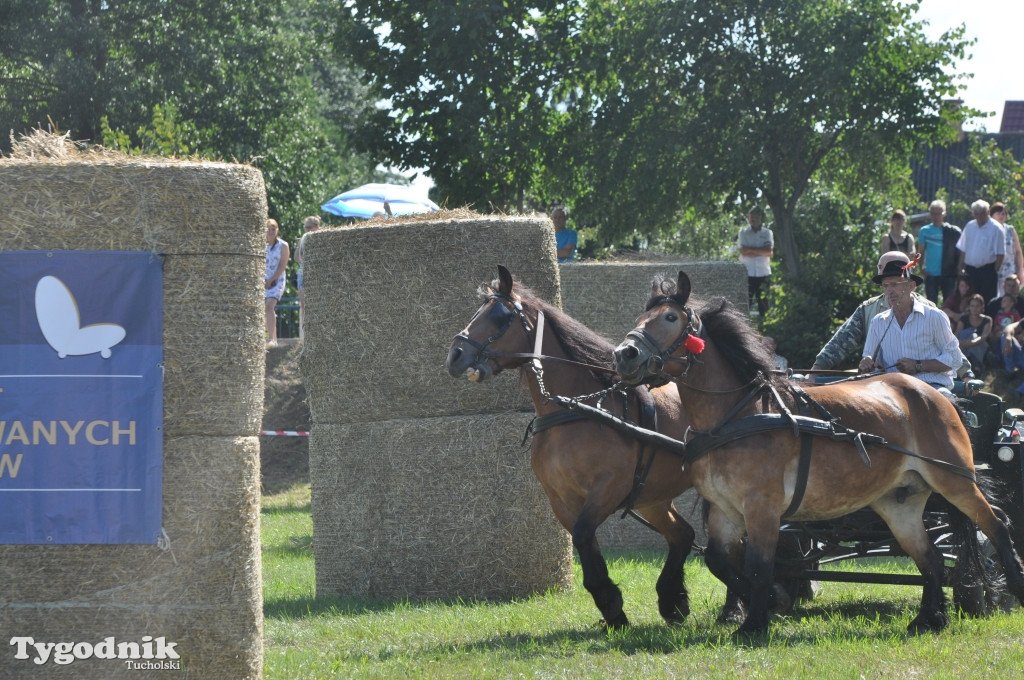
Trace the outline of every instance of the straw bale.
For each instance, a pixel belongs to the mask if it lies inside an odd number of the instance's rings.
[[[164,437],[163,524],[171,545],[167,552],[154,545],[0,545],[0,579],[8,586],[0,600],[0,630],[50,641],[69,640],[97,642],[108,636],[137,641],[145,634],[177,642],[186,677],[261,677],[262,600],[259,543],[259,443],[256,437],[262,410],[264,359],[262,293],[266,200],[262,176],[255,168],[232,164],[129,158],[110,153],[77,155],[66,153],[22,153],[22,158],[0,158],[0,214],[4,215],[5,250],[121,250],[150,252],[164,257]],[[48,674],[81,677],[111,677],[136,673],[113,661],[76,662],[66,667],[45,666]],[[0,679],[26,672],[20,664],[0,663]]]
[[[570,587],[572,558],[569,536],[554,519],[545,494],[531,471],[528,450],[519,444],[531,415],[519,413],[380,421],[361,424],[314,424],[309,447],[317,595],[393,598],[464,598],[497,599],[528,596],[554,587]]]
[[[308,235],[304,252],[306,310],[303,352],[300,361],[313,421],[320,424],[531,409],[526,393],[515,388],[514,377],[501,377],[492,384],[473,385],[451,379],[443,365],[454,334],[463,329],[480,304],[476,294],[479,283],[494,280],[500,263],[544,298],[557,304],[559,298],[553,227],[547,218],[479,216],[475,218],[400,222],[354,228],[321,229]]]
[[[5,631],[4,646],[13,635],[34,637],[36,641],[86,641],[94,644],[111,635],[119,641],[140,641],[144,634],[176,643],[186,677],[259,678],[262,672],[262,606],[259,541],[259,443],[257,437],[179,437],[165,440],[163,525],[170,542],[166,551],[155,545],[0,546],[0,581],[7,584],[0,602],[0,630]],[[138,676],[139,671],[128,670],[123,662],[93,659],[64,666],[46,665],[46,677],[105,678]],[[39,669],[30,661],[7,661],[0,665],[0,678],[24,677]]]
[[[738,262],[717,261],[707,262],[681,262],[647,263],[566,263],[560,266],[562,301],[564,311],[597,332],[605,335],[617,343],[633,328],[636,317],[642,312],[649,295],[653,278],[660,274],[670,274],[674,277],[681,268],[691,279],[694,299],[724,296],[744,311],[748,308],[746,268]]]
[[[220,163],[182,162],[103,157],[100,163],[0,159],[0,214],[4,214],[4,250],[109,250],[150,251],[164,256],[165,426],[169,434],[236,435],[258,431],[262,400],[262,377],[265,348],[262,339],[263,300],[258,281],[263,279],[265,195],[260,171],[250,167]]]

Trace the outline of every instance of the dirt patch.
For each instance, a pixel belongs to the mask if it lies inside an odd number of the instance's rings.
[[[310,414],[298,364],[298,359],[301,349],[296,340],[281,340],[279,346],[267,350],[264,406],[262,430],[310,431]],[[298,483],[309,483],[308,437],[280,436],[260,436],[260,445],[263,494],[274,494],[285,490]]]

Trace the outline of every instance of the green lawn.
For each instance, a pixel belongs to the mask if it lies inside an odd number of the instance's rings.
[[[681,627],[667,628],[658,617],[654,585],[664,556],[657,552],[608,554],[611,577],[621,586],[632,628],[608,634],[597,625],[598,613],[582,584],[577,564],[573,589],[513,602],[386,602],[357,599],[316,599],[308,484],[265,499],[262,516],[265,630],[265,677],[272,680],[303,678],[646,678],[1019,678],[1024,668],[1024,613],[1020,610],[983,619],[955,618],[942,634],[908,638],[903,632],[916,610],[921,591],[915,587],[825,583],[818,598],[774,619],[770,638],[759,644],[739,644],[730,638],[734,627],[714,623],[725,590],[696,559],[686,565],[692,613]],[[912,564],[902,560],[897,567],[913,572]]]

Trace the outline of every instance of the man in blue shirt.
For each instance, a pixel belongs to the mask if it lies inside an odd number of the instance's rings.
[[[565,208],[559,207],[553,210],[551,218],[555,228],[557,256],[557,261],[561,263],[574,260],[577,241],[577,232],[566,228],[567,220],[567,214]]]
[[[925,296],[933,303],[938,304],[938,293],[941,289],[944,301],[954,291],[956,282],[958,252],[955,247],[961,233],[959,228],[944,221],[946,213],[946,204],[940,200],[934,200],[929,207],[929,212],[933,222],[920,228],[917,239],[918,250],[922,256],[920,263],[925,283]]]

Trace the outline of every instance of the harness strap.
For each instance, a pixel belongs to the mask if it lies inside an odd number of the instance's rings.
[[[561,425],[577,421],[588,420],[587,416],[564,410],[559,410],[541,416],[537,416],[531,420],[528,426],[522,442],[524,446],[529,437],[545,430]]]
[[[803,499],[807,485],[813,440],[813,436],[807,433],[801,433],[801,450],[798,464],[797,477],[793,497],[790,504],[780,518],[784,519],[794,514],[799,507]]]
[[[736,440],[753,435],[789,427],[789,423],[784,416],[777,414],[757,414],[744,417],[721,426],[716,434],[708,432],[697,432],[693,438],[688,441],[685,448],[684,463],[691,463],[714,449]],[[855,431],[845,428],[837,429],[836,423],[797,415],[792,417],[797,423],[799,432],[817,436],[825,436],[837,441],[847,441],[857,446],[858,440],[867,445],[881,446],[908,456],[927,462],[972,480],[976,482],[976,474],[968,468],[937,459],[918,454],[898,445],[888,442],[881,436]]]

